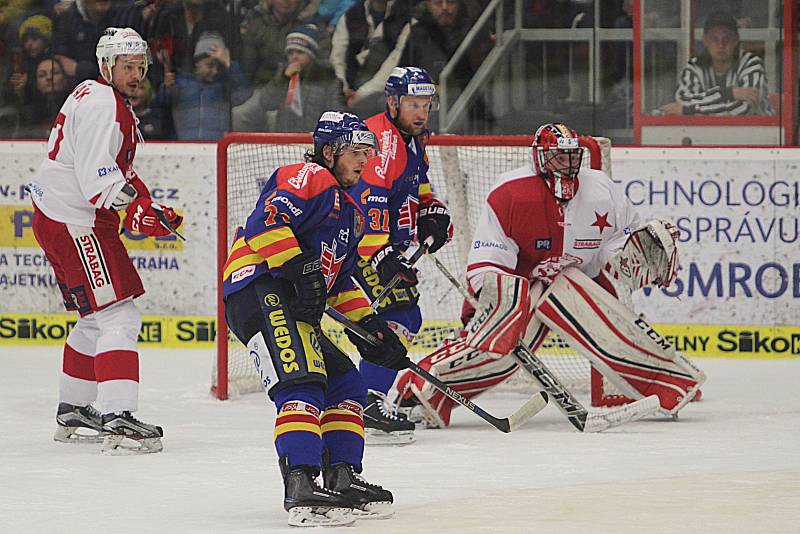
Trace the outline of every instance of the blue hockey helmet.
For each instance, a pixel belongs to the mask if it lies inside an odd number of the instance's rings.
[[[334,156],[341,154],[343,148],[347,146],[364,145],[370,150],[370,156],[377,154],[378,148],[377,136],[369,130],[364,122],[357,115],[338,111],[326,111],[321,116],[317,123],[313,133],[313,138],[315,153],[321,154],[323,146],[328,145],[332,147]]]
[[[388,97],[396,97],[398,104],[401,96],[428,96],[432,98],[431,105],[431,110],[438,109],[438,97],[436,87],[431,77],[424,69],[416,67],[395,67],[388,78],[385,85],[385,95]]]

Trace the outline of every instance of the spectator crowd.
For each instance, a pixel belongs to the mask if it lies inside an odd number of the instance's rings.
[[[46,138],[65,96],[82,80],[99,77],[94,48],[105,27],[132,27],[149,43],[153,62],[133,104],[145,139],[214,141],[228,131],[310,132],[322,110],[337,108],[367,117],[384,109],[383,84],[394,66],[422,66],[436,81],[490,0],[0,0],[0,138]],[[707,28],[702,42],[706,50],[682,71],[675,101],[663,105],[656,113],[685,114],[773,114],[767,97],[768,86],[761,59],[739,48],[737,27],[767,23],[746,9],[752,2],[694,0],[703,20],[711,20],[712,9],[729,8],[738,18],[728,17]],[[574,64],[580,69],[591,60],[585,44],[529,42],[522,58],[529,81],[549,78],[548,91],[531,82],[526,105],[530,109],[556,110],[571,109],[591,122],[595,103],[585,102],[589,80],[572,78]],[[522,26],[533,28],[631,27],[631,0],[601,0],[601,20],[595,22],[593,0],[523,0]],[[630,126],[631,86],[630,42],[607,44],[611,57],[604,79],[606,111],[613,117],[599,122],[616,128]],[[495,44],[494,21],[488,21],[479,31],[448,77],[448,101],[450,105],[466,87]],[[518,109],[496,118],[483,90],[474,96],[463,133],[475,134],[514,131],[521,121]],[[671,1],[652,0],[643,22],[647,26],[677,25],[669,17]],[[513,0],[505,0],[505,28],[513,26]],[[430,127],[436,132],[438,117],[433,114]]]
[[[133,104],[144,138],[213,141],[228,131],[260,131],[309,132],[324,109],[337,108],[368,116],[384,109],[383,84],[395,65],[422,65],[436,79],[482,10],[482,0],[44,0],[0,0],[0,138],[46,138],[61,104],[72,89],[83,80],[99,76],[94,47],[106,27],[132,27],[149,43],[153,62]],[[452,79],[455,91],[462,90],[489,51],[485,45],[465,56]]]

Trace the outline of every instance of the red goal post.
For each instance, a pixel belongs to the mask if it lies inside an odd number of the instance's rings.
[[[218,268],[217,353],[212,378],[212,394],[219,399],[260,389],[258,378],[243,346],[228,334],[222,302],[222,275],[232,236],[237,226],[243,223],[253,208],[264,183],[278,166],[302,161],[304,152],[312,147],[311,134],[231,133],[219,140],[217,151],[217,254]],[[532,136],[465,136],[435,135],[430,138],[427,150],[430,167],[428,174],[434,188],[448,205],[456,230],[455,239],[436,255],[458,276],[463,278],[472,234],[489,190],[499,174],[530,163]],[[458,327],[461,299],[437,271],[424,259],[418,265],[421,271],[420,304],[425,322],[411,351],[413,358],[418,359],[433,351],[443,339]],[[590,391],[589,363],[566,346],[557,336],[552,336],[543,347],[545,361],[573,390]],[[580,141],[585,150],[584,165],[611,173],[610,143],[607,139],[581,136]],[[327,332],[347,349],[352,348],[337,326],[323,324]],[[522,388],[531,387],[531,383],[519,373],[509,381],[510,387]]]

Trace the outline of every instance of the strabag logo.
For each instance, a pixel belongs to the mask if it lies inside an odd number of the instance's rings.
[[[111,282],[110,281],[102,258],[99,254],[96,240],[93,235],[80,235],[77,239],[84,261],[84,267],[92,283],[93,288],[100,288]]]

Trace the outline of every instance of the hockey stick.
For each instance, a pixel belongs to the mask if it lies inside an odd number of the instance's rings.
[[[540,411],[547,405],[548,397],[544,392],[539,392],[514,413],[505,418],[496,418],[453,389],[433,375],[410,360],[408,366],[410,370],[430,383],[437,389],[456,402],[474,413],[502,432],[508,433],[517,428],[524,422]],[[366,341],[376,346],[381,346],[381,341],[339,312],[335,309],[328,307],[325,312],[332,318]]]
[[[371,304],[372,311],[377,311],[380,302],[399,284],[402,279],[400,273],[396,273]],[[430,238],[422,243],[412,256],[407,260],[409,265],[411,266],[415,265],[420,258],[427,253],[430,244],[433,238]]]
[[[613,410],[600,412],[587,410],[529,348],[519,341],[512,353],[523,368],[540,384],[573,426],[581,432],[598,432],[651,415],[661,408],[657,397],[653,395],[641,399]],[[480,310],[480,304],[434,255],[428,255],[440,271],[476,310]]]

